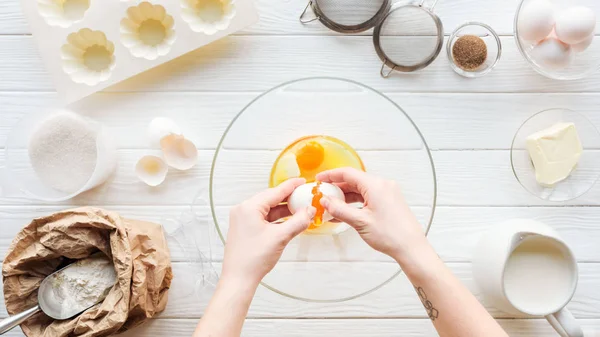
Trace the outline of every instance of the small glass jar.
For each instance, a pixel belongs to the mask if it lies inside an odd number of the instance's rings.
[[[502,51],[501,40],[495,31],[487,24],[476,22],[467,22],[456,29],[451,35],[447,43],[447,53],[451,67],[456,73],[464,77],[473,78],[481,77],[491,72],[498,63],[500,59]],[[453,51],[454,46],[458,39],[468,35],[472,35],[481,38],[486,45],[487,49],[487,57],[483,64],[472,70],[461,67],[454,58]]]

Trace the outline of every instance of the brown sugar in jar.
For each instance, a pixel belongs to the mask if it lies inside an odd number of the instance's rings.
[[[462,69],[468,71],[474,71],[484,64],[487,59],[488,52],[486,43],[480,38],[474,35],[465,35],[456,40],[452,48],[452,53],[455,64]]]

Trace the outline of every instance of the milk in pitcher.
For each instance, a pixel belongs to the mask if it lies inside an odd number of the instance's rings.
[[[557,307],[569,301],[575,280],[574,275],[572,258],[564,248],[551,239],[541,236],[533,236],[524,239],[509,256],[504,272],[504,282],[505,294],[515,307],[522,311],[532,313],[545,311],[549,308]]]

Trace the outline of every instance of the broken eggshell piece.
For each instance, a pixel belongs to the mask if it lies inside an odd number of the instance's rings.
[[[114,55],[115,47],[111,41],[107,40],[106,35],[102,32],[85,28],[70,34],[67,38],[67,43],[62,46],[61,51],[61,55],[64,72],[69,75],[72,80],[77,83],[81,83],[92,86],[109,79],[116,64]]]
[[[193,31],[210,35],[212,35],[219,31],[227,29],[236,13],[234,2],[234,0],[180,0],[182,9],[182,18],[189,26]]]
[[[288,199],[288,208],[293,215],[298,211],[306,208],[312,205],[313,197],[314,199],[313,188],[318,184],[315,182],[302,185],[296,188]],[[320,183],[319,190],[323,195],[332,198],[336,198],[345,201],[345,194],[338,186],[327,183]],[[322,219],[323,223],[328,222],[334,218],[327,212],[325,212]]]
[[[147,136],[151,146],[154,148],[161,148],[161,140],[165,137],[172,135],[181,135],[182,133],[180,128],[172,119],[162,117],[158,117],[153,119],[150,123],[148,127]]]
[[[161,56],[167,55],[176,39],[173,17],[167,13],[164,7],[159,5],[153,5],[148,2],[143,2],[137,6],[130,7],[127,11],[127,17],[122,20],[120,25],[121,41],[130,51],[133,56],[150,60],[154,60]]]
[[[156,156],[149,155],[141,158],[136,165],[135,170],[136,175],[138,179],[150,186],[155,187],[161,184],[165,181],[168,171],[168,165],[161,158]]]
[[[83,19],[86,12],[90,6],[90,0],[37,0],[39,14],[43,17],[48,25],[64,28],[67,28]]]
[[[185,138],[181,135],[171,134],[161,139],[160,143],[166,163],[171,167],[183,171],[188,170],[195,166],[198,160],[198,151],[195,144]]]

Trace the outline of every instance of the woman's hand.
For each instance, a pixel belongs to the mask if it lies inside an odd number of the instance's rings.
[[[280,258],[285,247],[293,238],[307,229],[316,211],[313,206],[299,212],[283,223],[270,223],[288,213],[282,212],[281,203],[291,195],[295,188],[305,183],[305,179],[291,179],[276,187],[267,190],[236,206],[231,210],[229,228],[225,250],[222,278],[227,278],[235,280],[247,280],[257,284],[262,280],[267,273],[271,271]]]
[[[355,208],[340,200],[333,198],[323,198],[321,203],[333,217],[347,223],[356,229],[363,239],[373,248],[398,260],[415,246],[426,242],[424,231],[406,202],[399,187],[396,182],[383,179],[352,168],[342,168],[324,172],[317,175],[316,180],[336,184],[346,193],[358,193],[364,201],[364,207],[360,209]]]

